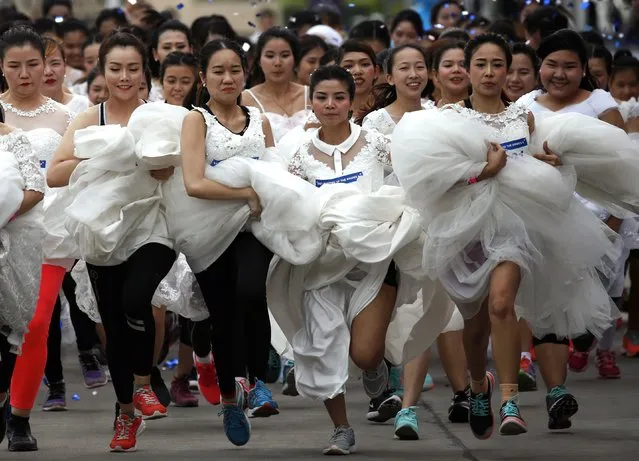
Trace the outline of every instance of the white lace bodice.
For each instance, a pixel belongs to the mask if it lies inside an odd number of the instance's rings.
[[[391,169],[390,140],[385,136],[375,131],[362,130],[354,143],[342,156],[344,166],[341,173],[336,172],[331,157],[319,149],[316,145],[320,130],[314,132],[310,140],[306,141],[294,155],[289,165],[289,172],[303,178],[318,187],[331,183],[356,183],[367,191],[376,191],[383,185],[385,173]]]
[[[528,120],[528,109],[524,106],[517,103],[509,105],[506,110],[498,114],[486,114],[462,106],[458,104],[447,105],[443,108],[454,110],[466,117],[480,122],[491,129],[491,141],[500,144],[506,151],[509,157],[514,157],[524,155],[530,155],[529,147],[530,139]]]
[[[4,135],[0,136],[0,151],[0,155],[4,155],[13,154],[17,161],[19,169],[25,185],[24,189],[45,193],[45,184],[44,177],[40,169],[40,165],[29,141],[23,132],[16,130]]]
[[[224,126],[219,123],[219,121],[204,108],[196,107],[195,109],[203,114],[207,128],[205,147],[207,162],[213,166],[222,161],[232,157],[237,156],[260,159],[265,151],[265,138],[262,127],[262,118],[259,109],[252,107],[247,107],[250,120],[247,128],[242,135],[232,132]]]
[[[382,107],[382,109],[377,110],[370,113],[365,116],[362,122],[362,128],[369,130],[375,130],[384,135],[391,135],[396,125],[396,123],[386,109]]]
[[[258,106],[260,111],[266,116],[270,124],[274,139],[276,143],[288,132],[299,126],[303,126],[307,123],[313,122],[313,118],[311,117],[312,111],[307,105],[307,99],[308,87],[305,87],[304,96],[305,105],[304,109],[298,111],[289,116],[273,112],[266,111],[263,105],[251,90],[247,90]]]
[[[23,111],[4,101],[0,100],[5,113],[5,122],[9,125],[23,130],[38,158],[43,173],[45,172],[61,139],[74,115],[67,106],[58,103],[48,97],[46,102],[34,110],[30,111]]]

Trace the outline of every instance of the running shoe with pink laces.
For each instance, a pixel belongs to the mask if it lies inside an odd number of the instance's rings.
[[[151,390],[150,386],[140,386],[134,393],[133,400],[136,416],[140,416],[146,420],[162,418],[168,416],[166,407],[160,403],[155,393]]]
[[[215,405],[219,405],[221,401],[221,394],[214,362],[212,354],[209,355],[210,363],[202,363],[198,361],[198,357],[194,354],[194,361],[197,372],[198,380],[198,385],[201,393],[210,404]]]

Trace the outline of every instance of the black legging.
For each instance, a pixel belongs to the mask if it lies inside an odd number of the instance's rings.
[[[0,363],[0,393],[4,393],[9,391],[12,376],[17,356],[10,352],[12,346],[8,343],[7,335],[0,333],[0,355],[2,359]],[[1,418],[5,415],[0,415]]]
[[[107,338],[107,357],[112,380],[118,402],[128,404],[132,402],[133,390],[133,375],[144,376],[150,375],[153,363],[155,332],[155,327],[151,302],[158,285],[170,270],[176,258],[175,252],[164,245],[157,243],[150,243],[141,247],[124,263],[114,266],[98,266],[87,264],[99,311]]]
[[[76,301],[75,292],[76,284],[69,272],[64,277],[62,288],[65,296],[69,303],[70,317],[76,337],[77,348],[79,353],[89,352],[95,347],[100,344],[96,329],[96,324],[83,312],[79,308]],[[61,302],[58,296],[53,313],[49,329],[47,344],[48,351],[45,371],[45,375],[49,383],[56,383],[64,380],[61,356],[61,343],[62,335],[60,322],[61,312]]]
[[[235,391],[235,377],[246,376],[247,369],[252,384],[257,379],[264,381],[268,365],[271,334],[266,298],[266,280],[272,253],[265,247],[249,232],[241,232],[217,261],[200,273],[195,274],[210,314],[210,320],[198,326],[199,322],[194,322],[195,329],[204,326],[204,332],[211,324],[213,352],[220,388],[223,395],[232,396]],[[202,337],[193,337],[194,349],[202,344]]]

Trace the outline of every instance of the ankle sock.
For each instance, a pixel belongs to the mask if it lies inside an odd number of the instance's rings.
[[[471,382],[470,386],[473,393],[484,393],[488,392],[488,380],[486,376],[485,376],[480,380],[476,380],[471,378]]]
[[[521,358],[526,358],[531,361],[532,361],[532,357],[530,352],[522,352],[521,354]]]

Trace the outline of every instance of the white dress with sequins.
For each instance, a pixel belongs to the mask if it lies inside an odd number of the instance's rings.
[[[42,243],[45,233],[42,223],[43,207],[41,202],[30,211],[12,220],[0,219],[0,333],[6,335],[14,351],[18,353],[23,342],[28,324],[34,313],[39,289],[42,259]],[[28,190],[45,193],[45,182],[38,160],[24,132],[17,130],[0,137],[0,217],[14,214],[22,203],[23,191]]]

